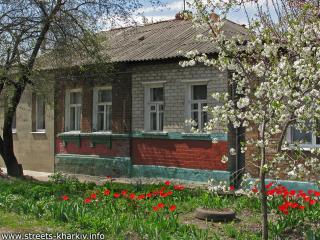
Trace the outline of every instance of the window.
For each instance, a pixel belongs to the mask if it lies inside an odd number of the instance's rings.
[[[289,129],[287,137],[289,143],[300,143],[298,144],[302,147],[313,147],[315,146],[320,147],[320,137],[315,135],[310,132],[306,132],[297,130],[294,126],[290,126]]]
[[[207,106],[207,85],[192,85],[190,91],[191,89],[191,107],[190,105],[191,119],[193,120],[198,124],[194,127],[200,130],[203,129],[208,120],[207,111],[203,108]]]
[[[12,132],[15,133],[16,133],[16,113],[14,113],[12,121]]]
[[[145,109],[146,107],[145,116],[146,130],[155,131],[161,131],[163,130],[164,110],[164,88],[162,87],[147,87],[145,91],[145,96],[146,102]]]
[[[103,87],[99,88],[95,88],[94,90],[93,99],[93,127],[94,131],[111,131],[112,129],[112,91],[111,87]]]
[[[36,96],[36,116],[35,121],[36,119],[35,128],[36,132],[45,132],[45,101],[43,96]]]
[[[65,108],[66,112],[65,121],[65,127],[66,131],[80,131],[81,115],[82,97],[81,90],[77,89],[73,89],[75,90],[71,90],[67,91],[66,96],[66,104]]]

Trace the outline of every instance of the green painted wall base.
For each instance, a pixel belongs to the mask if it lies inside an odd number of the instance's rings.
[[[199,169],[193,169],[170,167],[147,165],[132,165],[129,157],[100,157],[96,155],[86,155],[64,154],[57,154],[55,158],[55,171],[59,171],[67,173],[78,174],[82,174],[100,176],[125,177],[161,178],[168,179],[178,179],[197,182],[208,182],[208,180],[213,178],[218,181],[224,181],[229,182],[230,177],[230,173],[227,171],[203,170]]]
[[[101,176],[125,177],[130,176],[131,166],[131,161],[129,157],[101,157],[94,155],[86,155],[64,154],[57,154],[55,158],[55,171],[59,171],[68,173]]]
[[[168,167],[149,165],[132,165],[131,177],[135,177],[158,178],[177,179],[200,182],[208,182],[208,180],[213,178],[218,181],[225,181],[229,182],[230,177],[230,173],[226,171],[207,170],[195,169],[180,168],[172,167]]]
[[[310,189],[316,191],[320,191],[320,189],[317,185],[316,183],[312,182],[297,181],[283,180],[278,180],[266,179],[266,182],[267,184],[271,182],[275,183],[275,185],[279,184],[284,186],[285,187],[290,190],[295,190],[297,191],[302,190],[306,192],[307,191]],[[246,186],[250,186],[250,182],[252,183],[256,181],[256,179],[248,179],[247,182]]]

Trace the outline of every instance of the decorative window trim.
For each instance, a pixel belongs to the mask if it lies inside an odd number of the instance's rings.
[[[142,82],[142,85],[146,86],[147,85],[151,85],[152,87],[150,88],[153,88],[153,86],[158,85],[160,86],[160,84],[163,88],[163,85],[168,81],[149,81],[145,82]]]
[[[77,133],[81,132],[81,127],[82,111],[80,113],[80,130],[70,130],[70,93],[76,92],[80,92],[81,94],[81,101],[80,105],[82,110],[82,90],[81,88],[76,88],[74,89],[68,89],[66,90],[65,99],[65,130],[66,132]]]
[[[189,83],[185,85],[185,93],[186,91],[185,98],[185,119],[188,120],[192,119],[192,113],[191,104],[193,103],[192,96],[192,87],[195,86],[202,85],[206,85],[207,87],[207,99],[205,100],[197,100],[196,102],[208,103],[208,81],[204,80],[186,80],[185,83]],[[188,127],[185,128],[186,132],[190,132],[190,128]],[[201,119],[201,116],[200,117]]]
[[[212,81],[208,79],[190,79],[188,80],[181,80],[181,83],[183,83],[195,85],[205,85],[205,84],[207,85],[209,81]]]
[[[92,130],[93,132],[102,133],[112,133],[112,130],[110,130],[104,131],[98,131],[97,128],[97,122],[98,104],[98,91],[101,90],[112,90],[112,86],[102,86],[98,87],[94,87],[93,90],[93,100],[92,123]],[[112,108],[112,100],[111,98],[111,103],[106,105],[110,105]],[[112,120],[110,124],[111,128],[112,129]],[[111,119],[112,117],[112,111],[111,113]]]
[[[150,111],[149,109],[151,104],[150,103],[150,89],[155,88],[163,88],[164,95],[163,98],[164,98],[162,102],[162,103],[165,108],[165,92],[164,83],[165,85],[166,81],[157,81],[155,82],[145,82],[143,83],[144,87],[144,131],[147,132],[163,132],[163,130],[151,130],[150,121]],[[163,113],[164,115],[164,110]]]

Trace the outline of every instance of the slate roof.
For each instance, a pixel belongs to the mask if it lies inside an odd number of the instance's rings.
[[[201,42],[196,40],[197,34],[209,35],[209,28],[195,28],[191,20],[182,20],[175,19],[139,26],[135,26],[109,30],[99,33],[103,41],[102,44],[102,55],[105,55],[109,62],[127,62],[148,61],[170,59],[183,56],[178,51],[187,52],[193,50],[197,50],[201,53],[213,53],[218,52],[213,43],[208,42]],[[85,64],[92,64],[92,60],[86,58],[84,59],[78,56],[77,53],[68,56],[69,59],[61,61],[52,57],[50,53],[37,57],[36,65],[40,69],[52,69],[64,67],[77,66]],[[225,35],[228,37],[238,34],[245,35],[247,30],[242,26],[226,19],[223,30]]]
[[[196,41],[195,39],[198,34],[209,35],[209,28],[194,28],[191,20],[180,20],[174,19],[141,26],[121,28],[108,31],[102,33],[106,38],[104,45],[105,53],[110,57],[112,62],[121,62],[144,61],[157,60],[173,58],[180,56],[179,51],[186,52],[192,50],[197,50],[201,53],[215,53],[217,50],[212,43]],[[243,26],[230,21],[226,20],[223,31],[226,36],[233,36],[237,34],[245,34],[246,28]]]

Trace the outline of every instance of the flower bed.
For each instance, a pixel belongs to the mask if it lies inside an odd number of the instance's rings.
[[[50,220],[65,224],[71,231],[97,233],[105,233],[108,239],[122,239],[132,235],[147,239],[225,239],[229,238],[244,239],[260,239],[260,225],[258,224],[260,216],[260,207],[256,188],[250,190],[250,194],[245,196],[237,196],[232,193],[236,190],[231,186],[228,190],[230,194],[222,196],[199,189],[188,189],[181,185],[175,185],[168,181],[161,184],[149,185],[130,185],[114,183],[108,177],[102,187],[89,183],[81,183],[75,179],[56,177],[53,182],[45,183],[14,180],[0,180],[0,207],[8,211],[14,211],[20,214],[31,215],[44,219]],[[312,230],[316,232],[320,212],[318,192],[299,193],[290,192],[279,186],[273,188],[270,184],[268,194],[270,199],[269,204],[272,224],[271,235],[295,235],[301,230],[306,233]],[[208,223],[193,218],[193,211],[199,206],[210,208],[234,208],[239,220],[229,223]],[[292,229],[298,229],[296,234]]]

